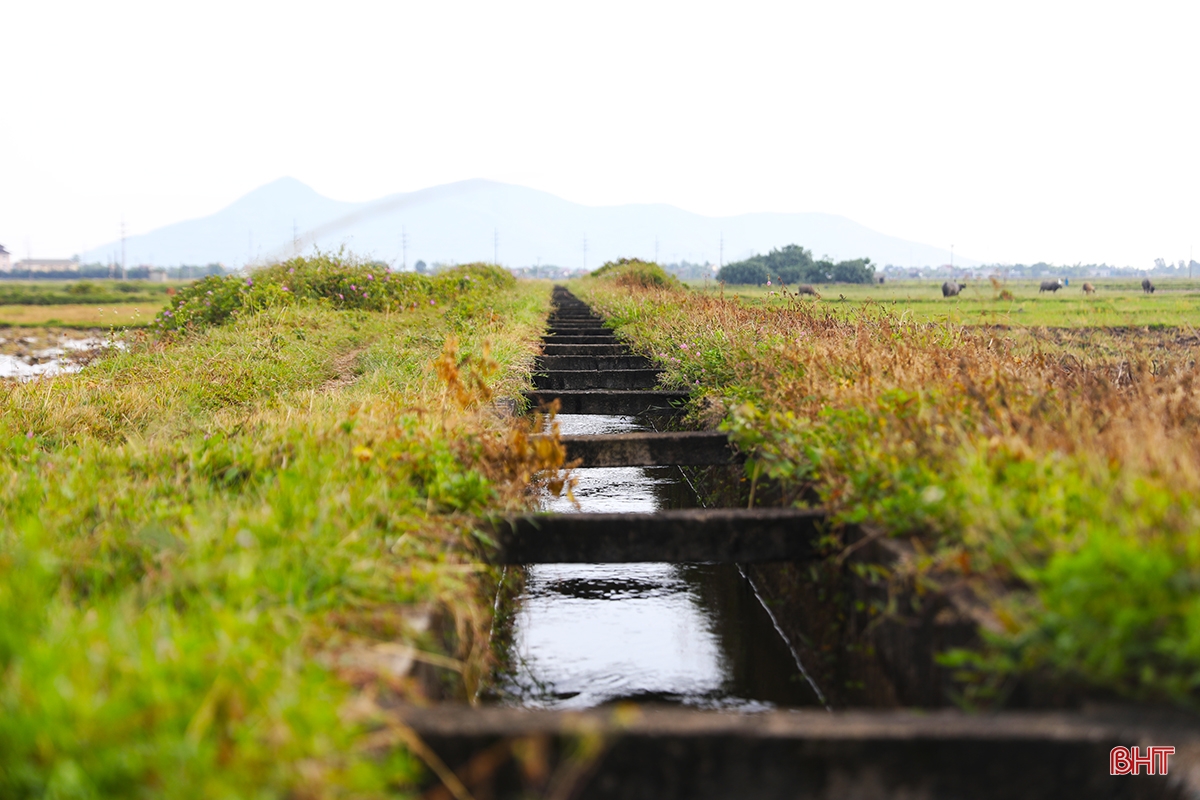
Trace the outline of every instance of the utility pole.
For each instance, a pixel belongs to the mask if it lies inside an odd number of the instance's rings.
[[[719,267],[723,267],[723,231],[720,236],[719,259]]]
[[[406,229],[402,225],[402,271],[407,271],[407,242]]]
[[[493,264],[499,265],[498,254],[498,229],[494,229],[494,243]]]
[[[121,269],[122,281],[126,280],[126,232],[124,219],[122,216],[121,227]]]

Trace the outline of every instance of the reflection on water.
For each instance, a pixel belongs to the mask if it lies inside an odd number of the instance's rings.
[[[503,703],[544,708],[584,708],[619,700],[653,700],[699,706],[751,710],[773,707],[815,705],[819,701],[749,585],[733,565],[569,564],[536,565],[510,572],[493,645],[503,661],[492,690]],[[696,505],[678,467],[602,468],[576,470],[576,508],[565,498],[547,500],[542,507],[552,512],[645,512]],[[591,415],[561,415],[557,418],[562,434],[597,434],[649,429],[634,418]]]
[[[619,700],[652,700],[704,707],[748,710],[819,704],[816,697],[744,579],[732,565],[677,565],[675,564],[537,565],[524,569],[524,583],[511,618],[505,672],[498,677],[496,691],[506,703],[539,708],[584,708]]]
[[[105,347],[120,346],[122,344],[107,341],[91,332],[49,329],[9,329],[0,335],[0,378],[13,378],[27,380],[39,377],[80,371],[81,367],[80,356]]]

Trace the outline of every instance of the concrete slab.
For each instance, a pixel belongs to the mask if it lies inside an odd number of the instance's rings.
[[[541,356],[536,360],[535,369],[545,371],[566,370],[614,370],[637,369],[653,369],[653,364],[649,359],[643,356],[620,355],[622,356]]]
[[[654,369],[637,369],[635,370],[559,370],[534,372],[533,379],[535,387],[540,390],[568,390],[601,389],[638,390],[652,389],[657,383],[660,372]]]
[[[795,509],[684,509],[645,513],[615,514],[535,514],[479,520],[479,527],[499,544],[491,560],[495,564],[664,562],[669,563],[745,563],[806,560],[816,557],[815,543],[822,534],[826,520],[824,512]]]
[[[561,405],[559,413],[572,414],[638,415],[648,413],[664,415],[683,413],[682,405],[688,397],[687,392],[673,391],[647,391],[597,389],[593,390],[540,390],[526,393],[526,398],[534,408],[558,399]]]
[[[644,432],[602,435],[574,436],[562,436],[560,440],[566,448],[568,461],[582,460],[583,467],[667,466],[672,465],[702,466],[736,463],[740,458],[731,447],[726,434],[720,432],[698,431],[679,432]]]
[[[524,797],[531,790],[575,774],[572,797],[636,800],[754,798],[758,800],[808,800],[911,798],[915,800],[1056,800],[1064,798],[1180,798],[1200,796],[1197,774],[1198,728],[1196,718],[1128,712],[1010,712],[972,715],[961,712],[779,711],[745,714],[626,704],[578,713],[443,705],[433,708],[404,707],[393,712],[425,741],[479,795],[500,798]],[[1112,746],[1174,745],[1168,776],[1110,776],[1109,761]],[[484,753],[490,755],[489,769],[479,769]],[[530,753],[542,754],[531,770]]]

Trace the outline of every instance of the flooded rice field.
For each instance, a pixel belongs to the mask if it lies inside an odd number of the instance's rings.
[[[0,379],[28,380],[40,377],[75,372],[104,348],[121,344],[108,338],[106,332],[100,329],[84,330],[43,328],[0,328]]]
[[[823,699],[776,628],[772,618],[736,565],[636,563],[632,564],[541,564],[507,569],[499,597],[493,645],[502,662],[489,693],[494,701],[523,707],[581,709],[618,701],[645,701],[750,711],[784,707],[824,705]],[[675,466],[576,469],[575,503],[564,497],[546,500],[543,509],[560,513],[643,513],[702,505],[685,473]],[[563,435],[622,433],[652,429],[640,418],[602,415],[561,415],[557,418]]]

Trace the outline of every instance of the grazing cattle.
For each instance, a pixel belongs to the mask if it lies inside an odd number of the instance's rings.
[[[1082,291],[1087,295],[1091,295],[1095,293],[1096,289],[1090,282],[1085,282],[1082,287]]]
[[[821,295],[812,285],[802,284],[797,287],[796,291],[797,295],[811,295],[820,299]]]
[[[1056,292],[1066,284],[1060,279],[1052,281],[1044,281],[1040,283],[1039,293],[1049,291]]]
[[[942,288],[943,296],[946,297],[950,297],[957,296],[960,292],[962,290],[966,288],[966,284],[951,281],[943,282]]]
[[[1145,293],[1155,293],[1155,287],[1149,278],[1144,278],[1141,284],[1142,288]]]

